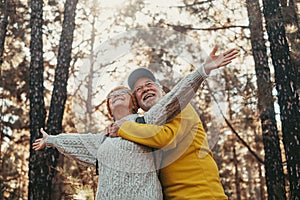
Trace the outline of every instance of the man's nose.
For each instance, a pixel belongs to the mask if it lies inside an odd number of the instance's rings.
[[[143,89],[143,93],[142,91],[143,94],[149,91],[150,89],[150,87],[145,86],[141,89]]]

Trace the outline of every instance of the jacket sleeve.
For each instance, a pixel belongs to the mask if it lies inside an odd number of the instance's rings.
[[[124,122],[122,126],[120,128],[118,132],[120,137],[121,137],[130,141],[144,145],[154,148],[161,148],[169,144],[175,139],[176,135],[176,130],[177,128],[175,123],[166,124],[163,126],[159,126],[151,124],[141,124],[134,122]]]
[[[63,134],[55,135],[49,135],[46,140],[46,143],[47,147],[55,147],[59,152],[80,162],[84,164],[93,165],[97,164],[96,163],[97,151],[99,147],[103,142],[105,138],[106,137],[102,134],[90,134],[92,133],[84,134],[67,134],[61,133]]]
[[[201,84],[208,76],[205,72],[203,66],[200,67],[193,72],[186,76],[168,93],[155,105],[148,111],[144,113],[145,122],[149,124],[153,124],[160,125],[167,123],[183,110],[193,97],[195,93],[198,89]]]
[[[147,146],[154,148],[158,148],[164,150],[171,149],[176,147],[178,141],[184,137],[184,134],[188,134],[195,123],[194,116],[192,109],[193,109],[191,105],[188,105],[182,112],[175,117],[172,121],[161,126],[150,124],[141,124],[134,122],[124,122],[120,128],[118,132],[119,136],[125,139]]]

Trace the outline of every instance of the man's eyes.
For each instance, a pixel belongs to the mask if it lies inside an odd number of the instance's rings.
[[[145,86],[150,87],[154,85],[154,83],[153,82],[149,82],[145,84]]]
[[[154,85],[154,82],[148,82],[146,83],[142,86],[136,88],[135,91],[137,93],[141,92],[144,87],[148,87],[146,88],[151,87]]]
[[[139,87],[134,90],[137,92],[139,92],[141,89],[141,87]]]

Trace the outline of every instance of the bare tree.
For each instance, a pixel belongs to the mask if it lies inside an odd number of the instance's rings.
[[[30,53],[31,51],[30,74],[30,132],[30,152],[29,175],[29,186],[28,199],[49,199],[51,183],[51,179],[48,178],[48,174],[49,168],[46,164],[46,160],[45,153],[36,153],[32,148],[32,144],[35,139],[39,136],[39,128],[44,127],[46,112],[45,113],[44,98],[43,73],[44,70],[43,63],[43,43],[42,39],[43,11],[43,0],[31,0],[31,20],[30,22],[31,32]]]
[[[78,0],[66,0],[64,7],[65,7],[64,14],[64,20],[62,26],[62,31],[60,39],[58,53],[57,64],[55,72],[54,87],[52,93],[49,115],[47,123],[47,130],[51,135],[56,135],[62,132],[62,123],[65,103],[67,98],[67,84],[69,75],[69,71],[71,59],[72,46],[73,40],[73,36],[75,28],[75,13]],[[57,150],[53,150],[49,152],[48,166],[52,166],[51,169],[50,176],[54,178],[56,173],[54,170],[56,166],[62,164],[62,160],[59,159],[59,154]],[[63,194],[62,180],[55,178],[56,184],[52,184],[51,194],[52,199],[62,199],[61,195]]]
[[[291,60],[292,64],[298,74],[300,73],[300,41],[299,43],[300,37],[300,31],[299,14],[299,10],[297,6],[297,1],[295,0],[282,0],[280,1],[282,9],[281,7],[284,23],[284,24],[286,28],[286,34],[289,44],[291,51],[290,50]],[[297,90],[298,96],[300,93],[300,76],[297,76],[295,81],[296,85],[298,92]]]
[[[0,65],[2,64],[3,60],[2,55],[3,57],[4,46],[6,34],[8,22],[8,6],[9,0],[1,0],[0,8],[1,10],[1,17],[2,15],[0,22]]]
[[[258,0],[247,0],[247,7],[249,19],[249,26],[251,34],[251,38],[252,50],[255,63],[255,67],[257,80],[258,100],[258,107],[260,114],[260,118],[262,130],[265,155],[264,161],[266,172],[266,182],[268,194],[268,199],[286,199],[285,183],[283,169],[279,138],[275,116],[274,103],[272,92],[273,86],[270,77],[270,70],[268,64],[267,48],[265,44],[266,42],[263,36],[264,34],[262,24],[262,16]]]
[[[300,132],[300,121],[299,98],[296,91],[297,91],[295,80],[297,75],[293,66],[292,66],[289,48],[286,37],[286,34],[279,0],[263,0],[264,15],[266,22],[266,26],[270,43],[272,61],[275,68],[275,77],[276,87],[278,94],[278,102],[280,107],[280,111],[282,126],[283,141],[284,145],[287,162],[288,176],[290,184],[290,199],[300,199],[300,187],[299,183],[300,171],[300,156],[299,152]]]
[[[71,54],[73,38],[73,34],[75,27],[75,11],[78,0],[67,0],[65,3],[65,7],[64,18],[59,46],[58,61],[55,73],[54,87],[53,89],[49,115],[47,125],[47,131],[52,134],[57,134],[62,132],[62,122],[64,110],[64,107],[67,95],[67,83],[71,58]],[[44,127],[45,119],[45,111],[43,89],[43,63],[42,28],[43,22],[42,18],[43,2],[42,0],[33,0],[31,3],[32,8],[31,19],[31,57],[30,98],[31,102],[30,106],[31,132],[31,144],[36,139],[39,134],[39,128]],[[30,170],[29,199],[61,199],[61,191],[57,188],[60,188],[61,184],[53,184],[53,179],[56,174],[55,168],[58,163],[58,153],[55,149],[50,149],[42,153],[34,153],[31,147]]]

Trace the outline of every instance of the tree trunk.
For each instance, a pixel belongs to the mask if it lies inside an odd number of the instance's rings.
[[[237,157],[235,143],[234,145],[235,141],[234,139],[233,142],[233,159],[235,170],[235,178],[236,194],[236,198],[237,200],[241,200],[241,193],[240,184],[239,177],[238,162]]]
[[[50,199],[51,178],[49,180],[48,174],[49,168],[46,163],[46,152],[35,152],[32,148],[32,144],[35,139],[40,136],[39,129],[44,127],[45,117],[44,95],[43,78],[43,47],[42,36],[43,14],[43,0],[31,0],[31,19],[30,23],[31,29],[31,36],[30,49],[31,53],[30,74],[30,89],[29,93],[30,97],[30,148],[29,175],[29,184],[28,199],[32,200],[41,199]]]
[[[3,56],[5,41],[6,34],[8,22],[8,1],[10,0],[1,0],[1,7],[0,5],[1,12],[0,29],[0,66],[2,65],[3,61]],[[2,135],[2,130],[1,133]]]
[[[285,2],[286,3],[281,3],[284,20],[284,23],[287,31],[286,35],[288,39],[290,48],[291,49],[290,53],[292,65],[294,67],[297,74],[300,74],[300,28],[298,15],[298,11],[296,3],[296,0],[289,0],[289,2],[286,2],[288,0],[285,0]],[[297,92],[299,97],[300,91],[300,76],[296,76],[295,84],[298,91]]]
[[[265,185],[263,176],[262,175],[262,164],[260,163],[258,163],[259,174],[259,178],[260,182],[259,180],[260,185],[259,192],[260,190],[258,197],[260,197],[260,199],[265,199],[264,196],[265,196],[264,193],[264,185]]]
[[[0,21],[0,66],[2,65],[3,61],[3,57],[5,41],[7,28],[8,22],[8,11],[7,13],[8,7],[8,0],[1,0],[1,7],[0,5],[1,12],[1,16],[3,16]],[[3,117],[2,115],[0,118],[1,123],[0,126],[0,152],[2,149],[2,144],[4,137],[4,132],[3,130],[4,128],[2,123]],[[1,81],[0,84],[3,85],[4,78],[3,77],[2,70],[0,70]]]
[[[90,64],[90,68],[88,76],[87,87],[87,92],[86,111],[86,120],[87,124],[85,132],[92,132],[92,127],[94,126],[92,114],[93,110],[92,107],[93,89],[94,70],[95,60],[94,58],[96,54],[94,51],[95,39],[95,24],[96,20],[95,19],[95,15],[93,15],[91,35],[90,44],[91,47],[90,52],[89,62]]]
[[[76,7],[78,0],[66,0],[65,4],[64,19],[63,23],[61,36],[59,44],[57,67],[56,66],[55,75],[54,86],[52,94],[49,116],[47,123],[47,129],[52,131],[50,133],[55,135],[62,132],[62,124],[64,108],[65,103],[67,96],[67,83],[69,75],[69,70],[71,59],[71,55],[73,39],[73,35],[75,28],[75,15]]]
[[[67,96],[67,84],[69,75],[69,71],[71,59],[72,46],[73,40],[73,35],[75,28],[75,16],[76,6],[79,0],[66,0],[64,7],[64,18],[58,52],[58,59],[57,66],[55,72],[54,88],[53,89],[48,120],[47,123],[47,131],[52,135],[56,135],[62,132],[62,124],[64,109],[65,104]],[[57,150],[54,151],[50,151],[52,152],[48,155],[53,159],[49,159],[48,165],[52,167],[51,176],[55,177],[56,175],[55,167],[58,165],[62,166],[62,159],[59,159],[59,154]],[[59,178],[54,178],[55,181],[57,181],[52,187],[51,199],[61,199],[61,195],[63,194],[63,181]]]
[[[299,125],[300,121],[299,100],[297,93],[297,90],[295,82],[297,75],[291,63],[289,48],[287,43],[284,25],[280,6],[278,0],[263,0],[264,14],[266,21],[266,26],[270,43],[272,61],[275,69],[275,77],[276,87],[278,94],[278,102],[280,107],[280,111],[282,126],[283,141],[284,145],[287,162],[288,176],[290,184],[290,199],[300,199],[300,186],[299,182],[300,176],[300,152],[299,148],[300,136]]]
[[[262,16],[260,9],[259,0],[247,0],[247,7],[249,19],[249,24],[251,35],[252,50],[255,63],[255,68],[257,80],[258,94],[258,109],[260,113],[260,117],[262,128],[263,139],[265,155],[265,161],[264,161],[266,172],[266,176],[265,174],[268,195],[268,199],[286,199],[285,183],[283,169],[282,161],[279,138],[275,116],[274,103],[272,92],[273,89],[270,77],[270,70],[268,64],[268,58],[265,43],[266,42],[263,37]]]
[[[255,195],[259,196],[258,194],[254,192],[253,183],[252,185],[252,180],[254,179],[252,175],[252,167],[254,166],[247,166],[248,180],[248,191],[249,197],[247,194],[246,198],[249,200],[254,200],[256,199]]]

